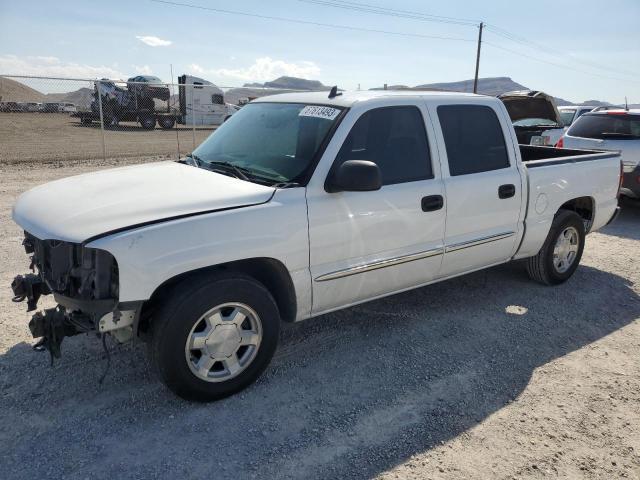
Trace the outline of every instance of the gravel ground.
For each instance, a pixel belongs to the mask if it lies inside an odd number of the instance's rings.
[[[286,327],[273,364],[255,385],[231,398],[207,405],[187,403],[170,394],[150,373],[143,346],[111,346],[111,369],[102,386],[98,382],[106,362],[96,337],[82,336],[64,340],[63,358],[50,369],[48,355],[32,352],[24,304],[11,304],[8,285],[15,274],[27,271],[27,259],[20,246],[21,232],[10,220],[10,207],[18,193],[46,180],[109,166],[95,162],[45,166],[0,166],[0,281],[6,287],[0,299],[0,475],[1,479],[246,478],[427,478],[440,479],[535,478],[640,479],[640,205],[627,204],[618,222],[588,237],[583,263],[569,282],[553,289],[530,282],[521,265],[513,264],[487,270]]]
[[[0,113],[0,162],[5,163],[42,162],[95,159],[103,158],[102,141],[102,133],[98,123],[84,125],[68,114],[44,113]],[[123,122],[120,127],[105,129],[105,142],[107,156],[129,158],[147,156],[151,155],[174,159],[178,157],[178,150],[183,155],[189,152],[211,134],[215,127],[197,127],[194,132],[191,128],[179,125],[170,130],[163,130],[158,127],[150,131],[144,130],[133,122]]]

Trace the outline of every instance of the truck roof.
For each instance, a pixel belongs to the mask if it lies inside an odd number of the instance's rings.
[[[299,92],[278,94],[262,97],[253,102],[277,102],[332,105],[344,107],[349,107],[358,102],[362,102],[386,97],[421,98],[430,98],[441,97],[467,99],[474,97],[483,97],[479,95],[469,93],[430,91],[404,90],[395,91],[387,90],[377,90],[373,91],[343,91],[341,95],[329,99],[329,91],[315,92]]]

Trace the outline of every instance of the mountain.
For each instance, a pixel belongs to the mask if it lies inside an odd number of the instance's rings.
[[[225,92],[225,102],[238,105],[240,99],[246,98],[251,99],[257,98],[278,93],[285,93],[293,91],[284,89],[274,92],[273,90],[265,89],[259,83],[260,87],[244,87],[231,89]]]
[[[50,102],[65,102],[72,103],[78,107],[89,108],[92,100],[93,89],[87,88],[81,88],[75,91],[66,93],[56,93],[46,94],[45,101]]]
[[[258,83],[249,83],[244,85],[244,87],[254,88],[259,87],[284,89],[299,90],[312,90],[319,91],[328,90],[332,87],[324,86],[320,81],[314,80],[310,80],[294,77],[286,76],[282,76],[274,80],[266,82],[262,84]]]
[[[5,102],[68,102],[80,107],[87,107],[91,104],[93,90],[89,88],[81,88],[73,92],[44,94],[15,80],[4,77],[0,77],[0,101]]]
[[[0,77],[0,101],[5,102],[43,102],[46,96],[40,92],[17,81],[4,77]]]
[[[514,81],[508,77],[489,77],[478,79],[478,93],[486,95],[495,96],[510,91],[523,90],[527,90],[527,87]],[[461,92],[473,92],[473,79],[461,81],[444,83],[423,84],[415,87],[417,89],[427,88],[427,89],[452,91]]]
[[[529,88],[512,80],[510,77],[487,77],[478,79],[478,93],[486,95],[495,96],[510,91],[529,90]],[[473,79],[463,81],[423,84],[412,87],[402,85],[386,86],[390,90],[416,90],[441,91],[464,92],[471,93],[473,90]],[[556,101],[557,105],[573,105],[573,103],[558,97],[554,97]],[[370,90],[382,90],[381,86]]]
[[[610,103],[597,100],[587,100],[577,105],[584,105],[603,106],[608,106],[613,105]]]
[[[245,84],[240,88],[234,88],[225,92],[225,101],[229,103],[237,104],[239,99],[246,98],[251,99],[273,94],[278,93],[284,93],[301,90],[314,91],[328,91],[331,87],[325,86],[319,81],[287,76],[281,76],[274,80],[261,83],[254,82]],[[276,93],[272,89],[279,89]]]

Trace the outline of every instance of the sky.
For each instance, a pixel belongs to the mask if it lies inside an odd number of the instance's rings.
[[[394,14],[383,15],[325,5],[350,3],[336,0],[175,0],[181,3],[216,9],[311,22],[303,24],[141,0],[29,1],[0,0],[0,73],[81,78],[125,78],[139,74],[151,74],[171,82],[171,64],[174,76],[184,73],[195,74],[224,87],[240,86],[248,82],[262,82],[286,75],[318,80],[347,90],[398,84],[408,85],[465,80],[474,76],[478,29],[475,25],[426,21],[397,15],[398,10],[491,24],[484,32],[479,77],[507,76],[524,85],[575,102],[596,98],[620,104],[626,95],[630,103],[640,103],[640,0],[580,0],[521,2],[505,0],[427,2],[419,0],[350,0],[351,4],[364,4],[396,10]],[[505,30],[515,41],[495,33]],[[342,25],[350,28],[334,28],[316,24]]]

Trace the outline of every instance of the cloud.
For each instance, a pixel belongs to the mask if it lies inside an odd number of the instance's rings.
[[[141,66],[137,65],[133,65],[134,69],[138,74],[143,75],[153,75],[153,70],[147,65],[143,65]]]
[[[155,36],[136,36],[137,39],[149,46],[153,47],[170,46],[173,42],[169,40],[165,40]]]
[[[0,55],[0,72],[8,74],[52,77],[75,78],[86,78],[91,79],[108,77],[106,78],[119,79],[126,77],[123,73],[116,69],[105,65],[95,65],[83,64],[72,62],[65,62],[56,57],[50,56],[33,56],[19,57],[15,55]]]
[[[292,63],[281,60],[275,60],[269,57],[263,57],[255,60],[253,64],[245,68],[230,69],[226,68],[216,69],[208,69],[197,64],[192,64],[187,67],[190,73],[201,75],[210,75],[216,77],[217,80],[232,81],[257,81],[262,82],[272,80],[281,76],[291,76],[308,79],[317,77],[320,72],[320,67],[313,62],[309,61],[294,62]]]

